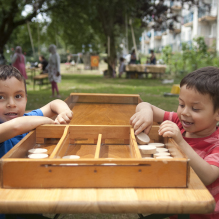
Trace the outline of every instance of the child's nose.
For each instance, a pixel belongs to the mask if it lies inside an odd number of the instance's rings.
[[[7,107],[15,107],[16,106],[14,98],[9,98],[8,100]]]
[[[188,116],[190,114],[189,111],[188,107],[184,107],[182,111],[182,115],[184,115]]]

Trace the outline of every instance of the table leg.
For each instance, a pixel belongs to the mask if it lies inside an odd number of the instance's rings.
[[[34,89],[35,91],[35,84],[36,80],[34,78],[34,84],[33,82]]]

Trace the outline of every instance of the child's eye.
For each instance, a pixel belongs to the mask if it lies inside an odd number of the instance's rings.
[[[200,110],[198,109],[196,109],[192,108],[192,110],[197,112],[198,111]]]
[[[184,106],[183,104],[179,104],[179,105],[182,109]]]
[[[23,97],[19,94],[14,97],[18,99],[21,98]]]
[[[0,100],[4,99],[4,97],[0,95]]]

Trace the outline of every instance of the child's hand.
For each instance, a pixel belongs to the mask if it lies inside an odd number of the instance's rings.
[[[146,110],[141,110],[133,115],[130,119],[130,123],[134,129],[135,131],[135,135],[137,135],[143,131],[147,134],[149,133],[151,128],[153,124],[153,114],[151,115],[147,115],[150,113]]]
[[[158,134],[163,136],[164,137],[172,137],[176,142],[178,144],[183,140],[184,140],[180,131],[180,130],[176,124],[171,121],[167,121],[169,120],[165,121],[161,124],[159,129]]]
[[[58,115],[56,119],[55,120],[55,124],[69,124],[73,116],[73,112],[69,109],[70,110],[66,110],[59,114]]]
[[[57,72],[56,75],[57,77],[60,76],[60,72]]]

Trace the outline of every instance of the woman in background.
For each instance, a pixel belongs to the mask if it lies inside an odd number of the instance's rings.
[[[12,58],[12,66],[13,66],[18,69],[25,79],[27,79],[28,78],[26,72],[25,66],[26,60],[25,56],[22,53],[22,48],[19,46],[17,46],[14,54]]]
[[[50,56],[49,59],[48,64],[46,68],[46,69],[48,72],[49,81],[51,82],[52,88],[52,97],[56,96],[55,95],[55,90],[59,99],[60,97],[60,96],[57,83],[61,82],[60,65],[60,57],[58,53],[56,51],[56,46],[52,44],[49,47]]]

